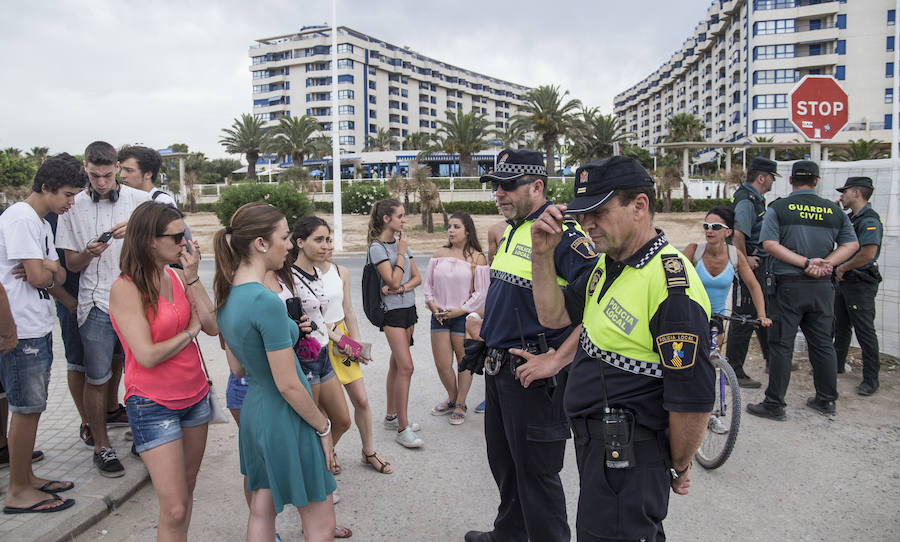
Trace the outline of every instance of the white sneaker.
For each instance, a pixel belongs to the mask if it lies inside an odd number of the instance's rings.
[[[397,431],[399,428],[399,421],[397,417],[390,420],[386,418],[383,419],[383,425],[385,429]],[[408,428],[411,428],[413,432],[418,432],[421,430],[421,426],[417,423],[413,422],[408,423]]]
[[[423,440],[415,435],[411,427],[407,427],[402,431],[398,433],[395,439],[398,443],[407,448],[420,448],[423,444]]]

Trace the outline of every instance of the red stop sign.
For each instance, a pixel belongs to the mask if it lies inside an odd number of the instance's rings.
[[[848,96],[831,75],[806,75],[790,92],[791,121],[796,128],[805,135],[808,140],[830,140],[848,123]]]

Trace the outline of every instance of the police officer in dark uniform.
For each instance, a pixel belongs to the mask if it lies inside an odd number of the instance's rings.
[[[868,396],[876,392],[879,386],[878,374],[880,368],[878,339],[875,330],[875,298],[881,278],[876,261],[880,254],[883,231],[881,218],[868,203],[874,189],[872,181],[869,177],[849,177],[843,187],[836,189],[841,193],[840,202],[843,208],[851,211],[850,218],[861,248],[848,260],[835,268],[837,284],[834,307],[835,317],[835,331],[834,344],[837,360],[837,373],[843,373],[852,333],[854,329],[862,351],[863,367],[862,381],[857,388],[858,394]]]
[[[746,181],[733,193],[732,206],[735,212],[734,232],[732,237],[734,246],[745,255],[758,283],[765,288],[766,254],[760,242],[759,237],[766,208],[764,195],[770,191],[778,174],[776,162],[762,157],[757,157],[752,160]],[[743,325],[730,325],[726,345],[726,357],[734,369],[741,388],[760,388],[761,383],[747,375],[743,368],[747,353],[750,339],[755,329],[761,348],[763,356],[768,361],[768,341],[766,328]],[[755,318],[759,313],[756,309],[749,291],[745,284],[741,280],[739,292],[733,292],[734,297],[733,310],[734,315],[745,315],[749,318]]]
[[[566,440],[570,435],[562,407],[565,375],[526,389],[516,379],[514,370],[522,358],[510,354],[510,348],[522,348],[531,352],[541,352],[544,340],[554,356],[573,357],[578,337],[568,325],[546,328],[539,325],[532,295],[531,270],[531,224],[550,205],[545,196],[547,175],[542,154],[535,151],[506,149],[499,153],[495,171],[480,178],[482,182],[491,182],[499,209],[509,223],[500,241],[491,266],[491,281],[486,298],[481,335],[487,345],[485,432],[488,460],[500,493],[500,503],[492,532],[470,531],[465,536],[466,542],[539,541],[543,542],[568,541],[570,537],[564,493],[559,475],[563,462]],[[552,256],[559,276],[554,281],[555,289],[592,268],[597,258],[590,241],[573,221],[565,226],[564,240]]]
[[[574,432],[581,491],[578,504],[577,533],[579,542],[622,540],[665,541],[662,522],[667,513],[670,488],[679,494],[687,494],[692,457],[703,440],[714,401],[714,371],[709,359],[709,330],[710,302],[694,268],[652,223],[656,192],[651,177],[634,158],[614,157],[589,163],[576,171],[575,198],[568,206],[549,206],[532,228],[534,297],[541,323],[551,327],[582,324],[577,354],[570,365],[564,405]],[[563,213],[576,214],[601,256],[594,267],[563,290],[556,287],[553,255],[563,232]],[[519,368],[519,376],[526,385],[556,372],[566,360],[523,354],[530,361]]]
[[[767,252],[773,259],[772,266],[777,290],[771,300],[774,306],[768,308],[773,321],[769,331],[770,371],[764,402],[747,405],[747,411],[753,415],[778,420],[785,420],[784,398],[789,383],[794,339],[799,326],[806,338],[814,376],[815,396],[808,399],[807,406],[825,415],[834,415],[837,396],[835,351],[832,339],[834,315],[834,286],[831,280],[832,269],[848,259],[858,248],[856,236],[848,218],[835,203],[819,197],[814,190],[819,178],[819,168],[815,162],[802,160],[794,163],[790,180],[793,187],[791,194],[772,203],[766,212],[760,237]]]

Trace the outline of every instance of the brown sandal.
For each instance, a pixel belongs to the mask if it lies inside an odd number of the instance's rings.
[[[378,472],[385,474],[391,474],[393,471],[390,463],[385,461],[375,452],[368,456],[363,450],[362,453],[362,463],[368,465]],[[378,467],[370,461],[374,458],[378,465]]]
[[[332,473],[335,475],[341,474],[342,470],[342,468],[339,462],[338,463],[338,458],[336,452],[337,451],[333,451],[333,458],[332,456],[333,464],[333,468]]]

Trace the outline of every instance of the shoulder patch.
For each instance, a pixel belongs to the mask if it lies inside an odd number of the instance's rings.
[[[666,278],[666,285],[668,289],[679,288],[685,288],[689,287],[689,282],[683,261],[677,254],[661,255],[661,258]]]
[[[588,284],[587,293],[587,297],[591,297],[595,291],[598,285],[603,274],[603,270],[599,267],[597,267],[593,271]]]
[[[866,227],[867,232],[868,231],[873,231],[878,229],[878,227],[876,226]]]
[[[587,237],[580,236],[571,243],[571,249],[586,259],[596,258],[597,254],[591,242]]]
[[[676,370],[680,370],[688,368],[694,365],[699,339],[698,335],[685,333],[668,333],[657,337],[656,341],[660,358],[665,368]]]

